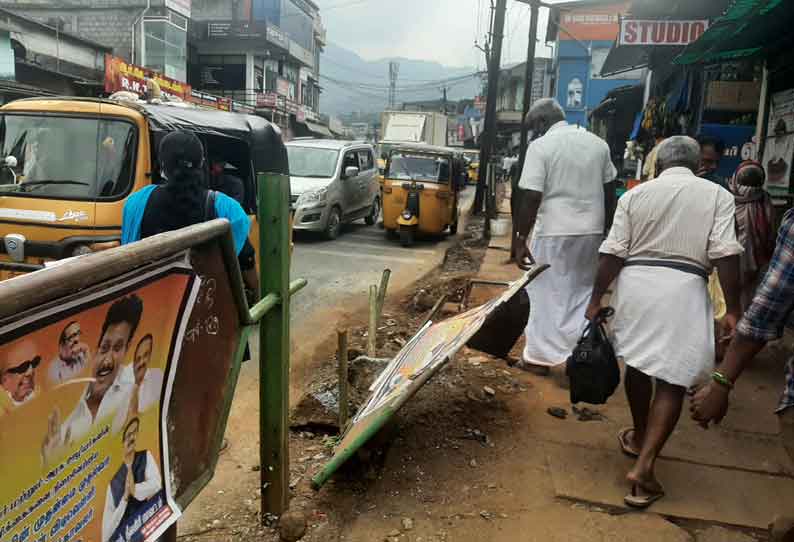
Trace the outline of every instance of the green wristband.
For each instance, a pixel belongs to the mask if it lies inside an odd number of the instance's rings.
[[[732,390],[734,388],[734,384],[724,375],[717,371],[712,372],[712,379],[719,384],[727,388]]]

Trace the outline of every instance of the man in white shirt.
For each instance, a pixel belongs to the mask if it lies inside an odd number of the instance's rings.
[[[133,366],[134,372],[135,384],[138,389],[138,411],[142,413],[158,403],[161,395],[164,379],[163,370],[156,368],[149,368],[153,347],[153,336],[147,333],[139,342],[135,350]]]
[[[122,429],[130,409],[130,402],[135,392],[135,385],[124,377],[123,364],[143,312],[143,303],[136,294],[115,301],[110,307],[103,324],[97,351],[93,360],[93,381],[89,385],[75,408],[61,425],[59,411],[54,409],[49,418],[48,431],[42,446],[43,458],[46,465],[54,461],[62,451],[83,439],[100,423],[109,421],[112,434],[116,434]]]
[[[743,249],[736,239],[734,197],[718,185],[695,176],[700,158],[699,144],[689,137],[674,136],[661,143],[657,155],[658,178],[626,193],[619,201],[612,228],[601,249],[598,273],[586,317],[594,319],[608,287],[616,280],[611,302],[616,314],[612,324],[615,354],[626,363],[625,388],[633,419],[633,427],[623,429],[618,436],[623,452],[638,459],[627,476],[632,491],[624,498],[627,505],[640,508],[649,506],[664,495],[664,490],[656,478],[654,468],[657,457],[677,424],[687,389],[699,382],[714,369],[715,339],[712,304],[708,292],[708,276],[717,267],[725,294],[727,313],[723,321],[726,335],[732,335],[740,315],[739,256]]]
[[[113,540],[112,536],[119,527],[134,521],[136,515],[141,512],[143,507],[147,501],[157,495],[162,490],[162,478],[155,458],[148,450],[136,451],[137,438],[140,427],[140,420],[136,417],[126,423],[122,436],[124,447],[124,461],[114,475],[107,488],[102,523],[102,542],[109,542]],[[127,540],[126,535],[122,540]]]
[[[532,304],[526,331],[526,343],[520,367],[535,372],[548,373],[548,368],[564,363],[572,351],[586,325],[583,315],[590,296],[598,259],[598,248],[604,237],[606,220],[614,204],[615,192],[612,182],[616,176],[608,145],[600,138],[565,121],[565,113],[555,99],[543,99],[535,102],[526,120],[533,133],[541,136],[529,145],[518,187],[523,189],[515,222],[518,233],[516,260],[521,269],[527,269],[533,257],[540,264],[549,264],[551,268],[526,287]],[[531,247],[527,248],[527,235],[532,231]]]
[[[80,323],[76,321],[71,321],[63,329],[59,338],[59,355],[51,364],[48,371],[49,385],[53,387],[80,376],[87,366],[87,361],[90,356],[88,346],[80,341],[82,333]]]

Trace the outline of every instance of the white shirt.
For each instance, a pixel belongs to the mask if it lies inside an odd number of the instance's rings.
[[[603,234],[605,222],[604,195],[604,184],[614,180],[617,173],[611,161],[610,151],[606,142],[597,136],[561,120],[552,126],[546,134],[531,143],[528,148],[519,184],[522,189],[541,192],[543,196],[533,233],[534,237],[555,236],[571,236]]]
[[[95,419],[87,404],[87,392],[81,397],[80,401],[61,427],[62,445],[69,445],[86,437],[91,431],[95,424],[112,418],[111,425],[111,434],[117,434],[122,430],[128,414],[128,410],[134,387],[124,376],[124,370],[120,369],[113,384],[107,390],[101,401]]]
[[[140,483],[134,484],[133,497],[139,501],[145,501],[156,495],[162,489],[162,483],[160,473],[154,458],[148,450],[146,453],[146,460],[145,479]],[[115,506],[110,484],[109,483],[106,493],[106,497],[102,522],[102,541],[109,541],[111,536],[122,520],[128,504],[129,500],[126,495],[120,501],[118,506]]]
[[[164,378],[164,374],[162,370],[155,368],[147,369],[142,383],[139,388],[138,397],[138,404],[139,412],[142,413],[155,405],[159,404],[160,398],[163,388]]]
[[[612,228],[600,251],[624,259],[664,259],[695,264],[709,271],[714,260],[743,253],[737,240],[735,230],[735,207],[733,195],[713,182],[696,177],[688,168],[676,167],[664,171],[653,181],[645,183],[629,191],[619,199]]]

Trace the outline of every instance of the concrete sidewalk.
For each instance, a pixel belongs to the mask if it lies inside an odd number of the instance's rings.
[[[731,409],[722,426],[705,431],[689,419],[686,407],[678,427],[665,448],[657,473],[668,495],[644,514],[659,514],[671,518],[754,529],[759,535],[777,515],[794,512],[794,466],[782,447],[774,411],[783,383],[784,350],[782,345],[771,345],[739,383],[732,397]],[[543,457],[538,457],[536,448],[527,458],[518,448],[508,460],[521,464],[542,464],[558,499],[595,505],[616,511],[624,510],[623,497],[629,489],[623,478],[633,462],[620,453],[616,435],[622,427],[631,427],[631,416],[622,386],[605,406],[595,408],[604,418],[599,421],[581,422],[573,414],[563,421],[547,414],[547,407],[563,407],[572,414],[567,391],[558,386],[561,380],[559,373],[548,378],[526,375],[533,385],[530,393],[516,398],[514,408],[525,409],[525,431],[536,442],[542,443]],[[509,253],[509,237],[492,238],[478,278],[492,280],[512,280],[521,273],[515,266],[506,264]],[[505,200],[500,209],[500,217],[509,217],[509,201]],[[519,356],[523,340],[513,352]],[[494,292],[482,292],[483,298]],[[541,313],[544,307],[532,307]]]

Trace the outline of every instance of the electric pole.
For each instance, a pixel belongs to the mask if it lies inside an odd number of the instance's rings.
[[[528,43],[523,104],[519,158],[519,164],[518,173],[522,172],[526,153],[528,145],[528,132],[529,128],[526,122],[526,118],[531,107],[532,91],[534,82],[535,60],[539,11],[540,6],[538,0],[530,0],[531,14],[529,33],[529,43]]]
[[[442,103],[443,105],[443,112],[446,116],[447,112],[447,108],[448,104],[447,93],[448,88],[445,86],[441,88],[443,95]]]
[[[499,86],[500,64],[505,21],[507,0],[497,0],[495,10],[493,24],[493,45],[489,55],[487,99],[484,132],[481,138],[481,155],[480,159],[481,171],[478,182],[473,209],[474,214],[482,213],[485,199],[487,175],[491,156],[496,139],[497,120],[496,114]]]
[[[396,85],[399,72],[399,63],[395,61],[390,61],[389,66],[389,92],[388,101],[390,110],[394,110],[396,106]]]

